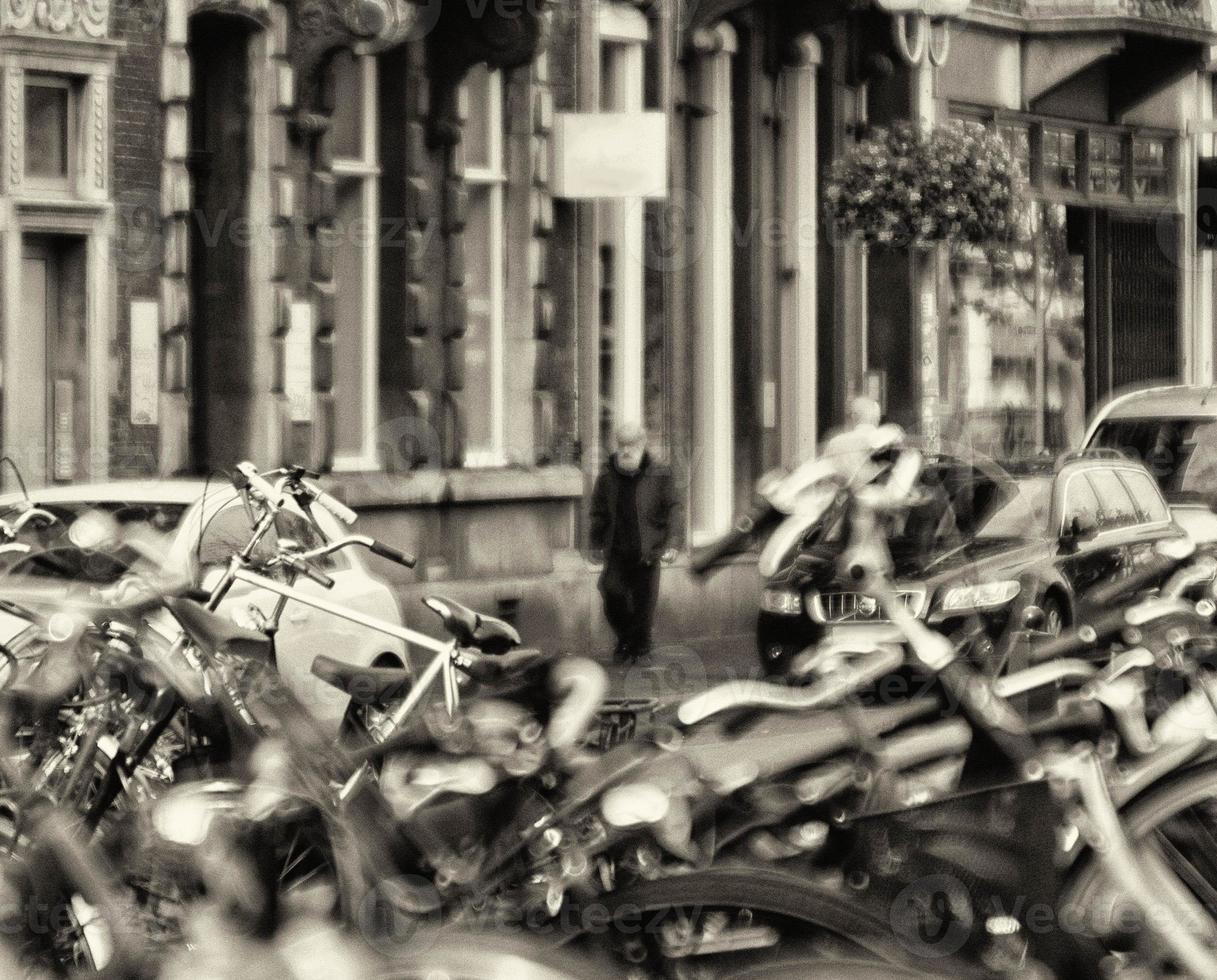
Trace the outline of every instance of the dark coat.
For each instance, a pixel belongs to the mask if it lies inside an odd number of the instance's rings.
[[[671,473],[667,468],[653,462],[649,455],[644,455],[639,475],[635,477],[624,476],[617,468],[615,455],[597,479],[593,490],[590,517],[590,544],[593,549],[612,552],[618,491],[626,480],[638,479],[636,496],[641,554],[644,561],[653,563],[677,540],[679,533],[679,503]]]

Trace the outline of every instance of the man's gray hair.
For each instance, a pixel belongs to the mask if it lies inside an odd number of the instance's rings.
[[[647,441],[647,431],[641,424],[635,421],[627,421],[618,425],[615,431],[615,438],[617,446],[628,445],[634,445]]]

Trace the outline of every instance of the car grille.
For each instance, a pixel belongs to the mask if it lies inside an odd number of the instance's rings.
[[[828,592],[816,595],[810,604],[809,612],[813,620],[827,624],[864,623],[884,623],[889,621],[875,599],[863,593],[853,592]],[[925,593],[921,590],[901,590],[896,593],[903,601],[907,609],[915,616],[921,616]]]

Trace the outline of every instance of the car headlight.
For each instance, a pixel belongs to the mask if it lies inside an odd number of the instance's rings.
[[[801,616],[803,609],[802,597],[798,592],[780,589],[766,589],[762,591],[761,608],[766,612],[774,614],[792,616]]]
[[[941,606],[942,611],[989,609],[1000,607],[1012,601],[1021,591],[1021,585],[1016,581],[1000,581],[974,585],[962,586],[949,589],[944,596]]]

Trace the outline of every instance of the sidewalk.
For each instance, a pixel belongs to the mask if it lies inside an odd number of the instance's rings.
[[[759,679],[761,675],[754,639],[750,634],[684,643],[657,644],[646,663],[631,665],[614,664],[603,654],[592,655],[606,668],[610,678],[609,698],[654,699],[662,703],[675,702],[722,682],[744,678]]]

